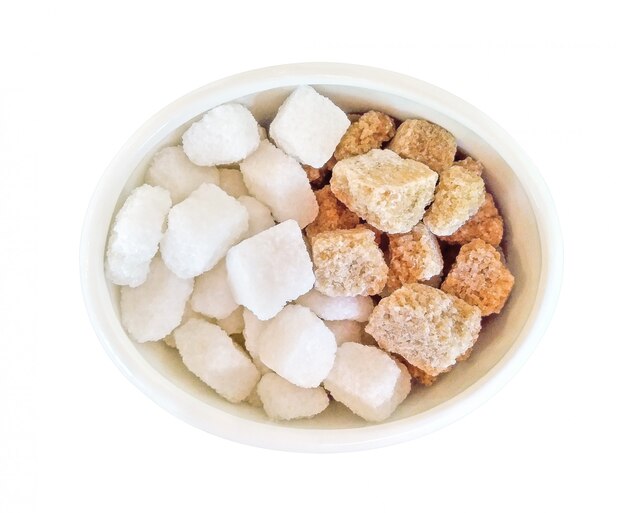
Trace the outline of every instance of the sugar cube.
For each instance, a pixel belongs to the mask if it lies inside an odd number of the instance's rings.
[[[442,172],[452,165],[457,149],[455,136],[440,126],[422,119],[408,119],[399,126],[394,137],[389,144],[388,148],[403,157],[415,160],[423,163],[436,172]]]
[[[433,377],[445,371],[476,342],[481,326],[481,317],[479,309],[452,295],[426,285],[415,283],[405,285],[380,301],[373,311],[365,330],[374,337],[380,347],[390,352],[398,354],[410,363]]]
[[[433,202],[424,216],[424,223],[432,233],[438,236],[448,236],[452,234],[476,214],[485,200],[486,191],[483,179],[473,171],[461,166],[454,165],[439,174],[439,181],[436,188]]]
[[[306,233],[307,237],[311,238],[319,233],[339,229],[349,229],[357,227],[361,220],[355,213],[350,210],[334,196],[329,185],[326,186],[314,192],[318,203],[319,209],[318,215],[313,222],[306,227]]]
[[[403,233],[408,231],[422,219],[426,207],[433,199],[438,175],[421,162],[402,158],[392,151],[374,149],[365,154],[340,160],[334,167],[330,185],[335,196],[351,210],[379,230],[389,233]]]
[[[270,418],[277,420],[289,420],[301,418],[310,418],[322,412],[329,404],[328,395],[322,387],[310,388],[303,388],[295,385],[274,373],[267,373],[262,377],[257,386],[257,392],[265,411]]]
[[[217,325],[221,327],[228,335],[240,334],[244,331],[243,307],[237,307],[231,314],[225,318],[217,321]]]
[[[355,342],[360,343],[363,339],[363,334],[364,324],[350,320],[336,320],[334,321],[323,321],[326,325],[334,334],[337,345],[339,346],[345,342]]]
[[[374,295],[382,291],[387,281],[388,268],[384,260],[383,253],[375,241],[375,233],[368,229],[359,227],[349,230],[336,230],[319,233],[312,238],[311,244],[316,282],[315,286],[317,290],[329,296],[341,296]]]
[[[248,194],[248,191],[245,185],[241,171],[239,169],[231,168],[219,168],[220,180],[220,187],[228,194],[233,197],[237,198]]]
[[[165,189],[148,185],[142,185],[132,191],[117,214],[109,238],[106,259],[106,267],[107,275],[114,284],[135,287],[141,284],[145,281],[149,271],[150,262],[158,250],[158,244],[162,237],[164,220],[171,205],[169,193]]]
[[[214,108],[203,115],[201,119],[193,124],[182,136],[183,148],[190,160],[194,163],[201,166],[211,166],[234,163],[240,161],[257,149],[260,140],[258,124],[248,109],[239,104],[225,104]]]
[[[275,225],[275,222],[268,207],[256,199],[250,196],[245,195],[238,197],[238,201],[246,207],[249,217],[249,226],[247,231],[243,237],[245,239],[257,234]]]
[[[387,284],[387,288],[391,291],[395,290],[404,284],[429,280],[443,271],[443,258],[437,238],[433,235],[423,223],[418,223],[410,232],[403,234],[395,234],[389,235],[389,272]]]
[[[441,286],[443,291],[458,297],[466,302],[479,308],[482,316],[500,313],[510,294],[515,281],[514,277],[507,267],[504,258],[496,248],[480,239],[475,239],[462,246],[453,265]]]
[[[275,372],[295,385],[306,388],[317,387],[328,374],[333,364],[337,347],[334,335],[318,317],[309,309],[300,305],[288,305],[269,322],[263,330],[258,341],[259,354],[262,362]]]
[[[190,161],[184,152],[182,146],[164,147],[156,153],[146,174],[146,183],[156,186],[160,186],[169,191],[172,199],[172,203],[176,204],[183,200],[203,183],[212,183],[219,186],[220,178],[218,168],[212,167],[198,166]]]
[[[443,241],[449,244],[457,244],[462,245],[470,242],[474,239],[479,238],[492,245],[497,246],[501,243],[504,232],[504,221],[495,204],[493,195],[486,193],[484,202],[476,213],[458,229],[449,236],[442,236],[438,238]]]
[[[261,333],[267,324],[268,321],[262,321],[255,316],[252,312],[245,308],[243,308],[243,317],[244,323],[243,334],[245,347],[257,367],[263,375],[271,370],[266,365],[262,363],[259,357],[258,346],[258,341]]]
[[[296,302],[311,309],[316,315],[325,320],[333,321],[350,320],[361,322],[367,321],[373,309],[373,302],[371,297],[367,296],[341,296],[333,297],[327,296],[314,289],[299,297]]]
[[[294,90],[279,108],[277,113],[269,128],[269,135],[283,151],[297,159],[302,163],[315,167],[321,167],[329,160],[342,137],[350,125],[350,121],[344,112],[327,98],[319,94],[311,86],[300,86]]]
[[[185,306],[185,308],[179,325],[181,325],[193,318],[198,319],[204,319],[203,315],[200,314],[194,311],[191,306],[191,300],[188,300]],[[164,337],[163,341],[168,347],[176,348],[175,338],[173,332]]]
[[[129,335],[137,342],[144,342],[161,340],[180,324],[187,301],[193,289],[193,279],[180,279],[167,268],[160,257],[156,256],[150,264],[150,271],[145,282],[138,286],[133,288],[125,286],[120,289],[120,307],[122,323]]]
[[[262,408],[263,404],[258,394],[256,386],[245,400],[245,402],[256,408]]]
[[[239,243],[228,251],[226,262],[229,282],[236,301],[250,310],[261,320],[267,320],[276,315],[288,301],[292,301],[311,289],[315,280],[311,260],[298,225],[294,220],[283,222]]]
[[[248,213],[243,205],[213,184],[203,184],[187,198],[171,209],[168,218],[168,228],[161,242],[161,252],[166,265],[181,278],[195,277],[212,268],[240,238],[248,230]]]
[[[341,140],[334,152],[334,156],[338,161],[350,157],[366,153],[372,149],[377,149],[381,148],[383,144],[391,139],[395,133],[395,124],[393,118],[384,113],[371,110],[359,116],[353,121]]]
[[[267,321],[262,321],[246,308],[244,308],[242,313],[244,321],[244,326],[243,333],[245,341],[245,347],[252,357],[258,357],[258,340],[260,335],[267,323]]]
[[[483,163],[474,159],[471,157],[466,157],[465,159],[454,162],[453,161],[453,165],[464,167],[466,169],[471,171],[480,176],[481,176],[485,168]]]
[[[352,342],[346,342],[338,348],[333,367],[324,382],[324,386],[331,394],[334,399],[344,404],[352,411],[366,420],[374,422],[385,420],[407,396],[411,389],[410,376],[405,366],[397,362],[381,349]]]
[[[279,222],[294,218],[302,229],[314,220],[318,214],[319,208],[305,171],[297,161],[280,150],[267,140],[263,140],[257,150],[240,164],[245,184],[251,195],[268,206],[274,218]]]
[[[195,311],[214,319],[225,319],[237,309],[238,305],[233,297],[227,277],[227,271],[225,261],[223,258],[219,263],[209,270],[197,277],[195,281],[193,293],[191,297],[191,306]]]
[[[204,382],[229,401],[236,403],[242,401],[248,397],[258,382],[260,375],[257,369],[245,353],[221,328],[206,321],[192,318],[174,332],[176,344],[186,367]]]

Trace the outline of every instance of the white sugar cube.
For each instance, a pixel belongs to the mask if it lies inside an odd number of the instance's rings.
[[[249,226],[248,231],[244,234],[243,238],[249,238],[275,225],[275,222],[268,207],[253,197],[244,195],[238,197],[238,201],[244,205],[248,211],[249,217]]]
[[[212,183],[219,186],[220,175],[217,167],[210,167],[198,166],[190,161],[184,152],[182,146],[165,147],[156,153],[146,174],[146,183],[162,187],[170,192],[173,204],[179,203],[203,183]]]
[[[217,325],[221,327],[228,335],[237,334],[241,334],[244,328],[243,311],[243,307],[238,307],[228,316],[224,318],[217,321]]]
[[[334,399],[344,404],[356,414],[369,421],[378,422],[386,419],[406,397],[410,393],[411,383],[410,376],[405,366],[397,362],[381,349],[347,341],[338,348],[334,365],[328,376],[324,381],[324,386],[331,394]]]
[[[315,280],[310,257],[305,245],[298,223],[292,220],[283,222],[241,242],[229,250],[226,259],[228,278],[235,301],[249,309],[261,320],[270,319],[278,313],[286,303],[295,299],[312,288]]]
[[[191,300],[188,300],[185,306],[185,308],[179,325],[182,325],[190,319],[205,319],[202,315],[194,311],[191,306]],[[175,338],[173,332],[165,336],[163,340],[166,345],[173,348],[176,348]]]
[[[328,394],[322,387],[310,388],[300,388],[274,373],[268,373],[263,376],[259,382],[256,390],[265,411],[270,418],[277,420],[289,420],[301,418],[310,418],[322,412],[329,404]]]
[[[261,321],[249,310],[245,308],[243,310],[244,330],[243,328],[244,343],[245,347],[261,374],[265,374],[270,370],[266,365],[262,363],[259,357],[258,346],[258,342],[261,332],[269,321]]]
[[[258,382],[260,374],[252,362],[241,348],[219,327],[203,320],[191,319],[175,331],[176,344],[185,365],[189,370],[226,399],[234,403],[242,401],[248,397]]]
[[[226,193],[235,198],[239,198],[241,196],[247,195],[248,191],[245,185],[241,171],[239,169],[229,168],[222,168],[219,170],[220,178],[220,186]]]
[[[240,166],[249,193],[269,207],[274,218],[278,221],[293,219],[303,228],[314,220],[317,216],[319,208],[305,171],[297,161],[273,145],[267,140],[263,140],[257,150],[243,161]]]
[[[187,198],[171,209],[168,218],[168,228],[161,242],[161,252],[166,265],[181,278],[195,277],[212,268],[240,238],[248,230],[248,213],[243,205],[213,184],[203,184]]]
[[[145,282],[136,288],[122,287],[120,291],[120,306],[122,323],[129,335],[137,342],[157,341],[162,339],[180,324],[186,304],[193,287],[193,279],[181,279],[167,268],[160,257],[156,256],[150,265],[150,271]]]
[[[338,346],[346,342],[355,342],[359,343],[362,342],[364,330],[364,324],[350,320],[336,320],[334,321],[324,321],[326,325],[333,333]]]
[[[194,310],[208,317],[218,319],[224,319],[230,315],[237,309],[238,305],[232,295],[227,277],[227,273],[225,261],[223,258],[220,262],[211,269],[197,277],[195,281],[193,293],[191,297],[191,305]]]
[[[263,321],[257,318],[251,311],[244,307],[243,312],[244,326],[243,333],[245,341],[245,347],[252,357],[258,357],[258,340],[261,333],[267,324],[268,321]]]
[[[206,113],[200,120],[194,123],[182,136],[183,148],[190,160],[194,163],[201,166],[213,166],[238,162],[253,152],[258,146],[260,138],[257,122],[249,111],[243,106],[239,104],[226,104],[214,108]]]
[[[338,320],[352,320],[360,322],[364,322],[368,320],[372,312],[374,305],[371,297],[367,296],[348,296],[330,297],[323,294],[315,289],[313,289],[306,294],[298,298],[297,302],[309,308],[322,319],[331,321]]]
[[[258,395],[257,389],[256,386],[244,401],[254,407],[260,408],[264,407],[259,396]]]
[[[269,322],[261,333],[258,343],[259,355],[262,362],[275,372],[295,385],[306,388],[317,387],[325,379],[333,365],[337,347],[334,335],[318,317],[307,308],[300,305],[288,305]]]
[[[133,190],[117,214],[109,237],[106,262],[107,277],[115,284],[136,287],[145,281],[149,271],[150,262],[158,250],[158,244],[162,237],[164,221],[171,204],[169,193],[165,189],[148,185],[143,185]]]
[[[329,160],[342,137],[350,125],[347,115],[327,98],[319,94],[311,86],[301,86],[294,90],[280,107],[269,129],[270,136],[281,149],[301,162],[316,168],[320,168]]]

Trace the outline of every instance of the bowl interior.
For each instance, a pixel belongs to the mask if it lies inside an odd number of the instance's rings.
[[[456,136],[460,148],[486,165],[485,179],[489,190],[493,193],[505,219],[505,245],[508,263],[517,281],[506,308],[500,315],[485,320],[479,341],[470,359],[460,363],[452,373],[443,376],[435,386],[428,388],[418,387],[385,423],[390,425],[411,417],[418,417],[456,397],[485,376],[522,337],[525,326],[536,301],[542,266],[542,245],[532,201],[514,170],[500,154],[482,138],[471,121],[455,114],[453,109],[442,109],[427,98],[420,102],[419,96],[411,98],[366,87],[308,82],[347,112],[357,112],[375,108],[399,118],[421,117],[442,125]],[[145,135],[142,144],[121,151],[125,158],[117,160],[116,179],[109,184],[112,201],[102,209],[100,225],[92,227],[92,252],[102,274],[96,277],[108,291],[100,307],[113,313],[109,318],[115,339],[112,357],[124,366],[124,360],[138,359],[159,373],[162,379],[157,386],[175,387],[174,394],[182,391],[193,398],[194,423],[209,430],[212,416],[217,411],[258,424],[271,424],[274,428],[287,430],[307,428],[322,430],[366,429],[369,425],[336,403],[322,414],[312,419],[285,423],[270,422],[261,411],[246,404],[233,405],[221,398],[186,370],[175,350],[160,343],[136,344],[129,340],[119,322],[118,287],[106,284],[102,269],[103,256],[110,221],[130,190],[140,184],[152,156],[159,148],[178,143],[185,128],[204,111],[224,101],[235,101],[248,106],[259,121],[267,126],[280,104],[294,87],[290,85],[263,89],[237,97],[229,97],[227,92],[219,96],[209,94],[195,102],[193,106],[173,117],[158,131]],[[170,409],[177,410],[176,404],[169,404]]]

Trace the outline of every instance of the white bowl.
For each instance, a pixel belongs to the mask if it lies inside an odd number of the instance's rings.
[[[80,269],[85,302],[92,324],[106,351],[125,375],[150,398],[176,416],[205,431],[239,442],[275,449],[320,452],[343,451],[377,447],[411,439],[459,419],[493,395],[519,370],[539,341],[553,314],[562,279],[562,242],[555,207],[540,174],[518,145],[498,126],[477,109],[449,93],[414,78],[374,68],[342,64],[310,63],[279,66],[246,72],[206,85],[169,105],[144,124],[121,149],[104,174],[94,194],[85,219],[81,242]],[[161,343],[136,344],[130,340],[120,324],[117,288],[105,280],[103,261],[110,222],[128,192],[142,182],[145,169],[152,155],[161,147],[174,144],[191,121],[213,106],[233,101],[247,105],[261,122],[269,121],[284,98],[298,84],[310,84],[347,111],[380,110],[399,118],[421,117],[443,126],[456,136],[460,148],[486,165],[485,180],[498,202],[506,223],[505,249],[516,283],[504,312],[486,322],[473,355],[431,388],[417,388],[387,421],[376,425],[364,422],[336,403],[322,414],[312,419],[280,424],[267,419],[261,410],[245,404],[233,405],[216,395],[183,367],[175,351]]]

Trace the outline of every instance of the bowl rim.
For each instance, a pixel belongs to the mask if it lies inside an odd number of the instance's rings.
[[[478,109],[447,91],[412,77],[383,69],[352,64],[313,62],[278,65],[252,70],[227,77],[205,85],[177,99],[146,121],[125,143],[103,173],[91,198],[82,228],[79,262],[81,284],[85,306],[92,325],[104,349],[123,374],[148,397],[166,410],[195,427],[227,439],[259,447],[300,452],[334,452],[356,450],[385,446],[418,437],[458,420],[481,405],[501,389],[519,370],[528,359],[548,327],[557,303],[563,276],[563,242],[555,205],[546,184],[538,170],[526,154],[502,128]],[[95,276],[102,273],[102,260],[93,256],[93,244],[90,227],[97,221],[101,205],[109,193],[107,178],[128,154],[135,151],[162,128],[181,116],[194,117],[193,109],[207,96],[224,95],[231,99],[268,89],[309,83],[321,85],[327,84],[369,88],[418,102],[427,99],[430,105],[473,130],[514,169],[535,211],[538,231],[541,243],[541,270],[535,302],[522,330],[522,334],[497,363],[478,380],[454,397],[418,415],[394,421],[362,427],[337,429],[291,428],[282,424],[263,424],[236,416],[211,406],[188,394],[169,381],[140,357],[128,350],[116,335],[103,311],[106,306]],[[203,416],[196,414],[201,407],[210,413]]]

